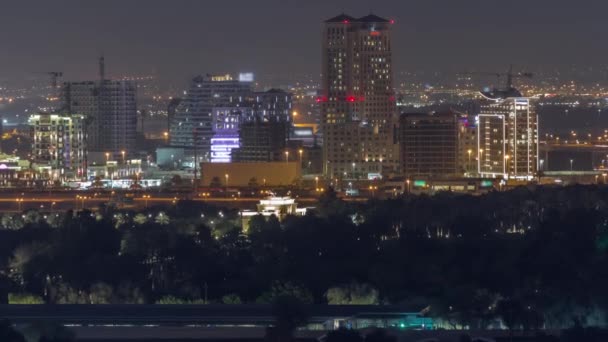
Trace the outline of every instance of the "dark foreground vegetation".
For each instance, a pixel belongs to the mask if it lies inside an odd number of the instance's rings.
[[[425,309],[445,327],[480,329],[502,326],[519,329],[571,327],[575,321],[583,325],[604,325],[608,302],[608,187],[576,187],[518,189],[476,197],[447,194],[411,197],[357,204],[344,203],[329,190],[312,214],[302,217],[286,217],[281,223],[275,218],[254,217],[248,232],[242,232],[239,213],[192,202],[180,202],[168,208],[150,208],[143,212],[127,212],[104,206],[95,212],[40,213],[33,212],[2,216],[0,233],[1,299],[13,303],[227,303],[269,303],[279,296],[291,295],[306,303],[355,304],[402,304],[417,310]]]

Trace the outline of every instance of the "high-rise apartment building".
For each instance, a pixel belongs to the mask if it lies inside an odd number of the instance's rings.
[[[323,159],[325,174],[330,177],[342,177],[367,176],[388,173],[397,170],[399,159],[398,146],[396,136],[397,119],[393,83],[391,43],[391,21],[374,15],[356,18],[343,14],[325,21],[322,32],[323,50],[321,91],[317,100],[321,105],[323,140]]]
[[[62,98],[63,102],[62,111],[85,115],[88,121],[88,147],[90,151],[118,154],[122,151],[129,153],[134,152],[136,145],[137,111],[137,104],[136,100],[137,88],[135,83],[131,81],[115,80],[106,79],[104,61],[102,56],[99,67],[99,80],[95,81],[75,82],[65,82],[62,91]]]
[[[538,117],[529,98],[524,97],[516,89],[512,88],[506,91],[497,91],[482,93],[487,101],[482,105],[478,119],[478,143],[479,173],[483,176],[528,179],[535,177],[538,169]]]
[[[30,116],[28,122],[31,130],[32,144],[32,160],[38,164],[50,167],[50,178],[54,180],[65,179],[78,179],[86,177],[87,161],[87,145],[86,116],[79,114],[38,114]]]
[[[421,177],[438,178],[453,177],[461,175],[459,167],[459,122],[460,116],[454,112],[446,112],[434,113],[410,114],[401,114],[399,129],[400,135],[401,169],[406,177]]]
[[[212,109],[212,122],[213,136],[211,139],[211,147],[210,162],[232,162],[232,150],[239,148],[240,144],[239,131],[240,126],[243,119],[252,115],[250,108],[244,107],[216,107]]]
[[[291,126],[292,120],[292,94],[280,89],[272,89],[262,92],[253,92],[253,99],[252,107],[255,118],[262,121],[269,121],[284,122]]]
[[[64,98],[67,103],[69,113],[78,113],[87,116],[89,123],[88,128],[89,150],[117,154],[121,151],[133,152],[135,149],[137,122],[136,85],[130,81],[101,80],[103,81],[71,82],[64,83]]]
[[[213,108],[241,107],[251,93],[251,86],[253,79],[252,74],[241,74],[237,77],[227,74],[225,75],[199,75],[193,79],[188,90],[179,104],[170,124],[170,144],[174,147],[182,147],[191,155],[197,154],[199,159],[208,162],[211,158],[211,141],[214,136],[213,125]]]
[[[242,123],[239,130],[240,148],[232,150],[232,160],[239,162],[263,162],[276,161],[281,159],[286,147],[287,137],[286,123],[278,121],[267,121],[255,120],[248,122]]]

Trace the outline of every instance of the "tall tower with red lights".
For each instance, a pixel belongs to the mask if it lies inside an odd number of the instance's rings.
[[[389,174],[396,171],[399,163],[398,145],[396,139],[396,128],[398,121],[396,110],[393,82],[391,43],[391,28],[393,21],[371,14],[364,17],[356,18],[343,14],[324,21],[322,36],[323,52],[321,93],[317,100],[321,106],[323,138],[323,158],[325,175],[332,180],[347,180],[366,179]]]

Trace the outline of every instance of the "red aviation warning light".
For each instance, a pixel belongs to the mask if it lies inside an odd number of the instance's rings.
[[[328,100],[327,96],[319,96],[316,98],[316,102],[319,103],[324,102],[328,102]]]
[[[390,24],[394,24],[395,22],[394,18],[393,20],[392,18],[390,21]]]
[[[356,102],[356,98],[353,96],[347,96],[346,99],[347,102]]]
[[[344,24],[348,24],[349,22],[350,21],[346,19],[344,20],[343,21]]]

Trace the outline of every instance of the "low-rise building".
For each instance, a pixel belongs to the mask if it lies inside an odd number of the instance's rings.
[[[294,161],[284,162],[244,162],[222,163],[201,163],[202,181],[201,186],[243,187],[248,186],[253,179],[257,184],[265,186],[288,186],[296,183],[301,178],[301,167],[299,161]]]
[[[307,208],[298,208],[297,204],[293,198],[289,197],[276,197],[272,196],[261,200],[257,205],[257,211],[245,210],[241,211],[240,214],[242,222],[243,231],[247,232],[249,229],[249,224],[252,217],[259,215],[261,215],[266,218],[274,215],[279,220],[283,220],[288,215],[302,216],[306,214]]]

